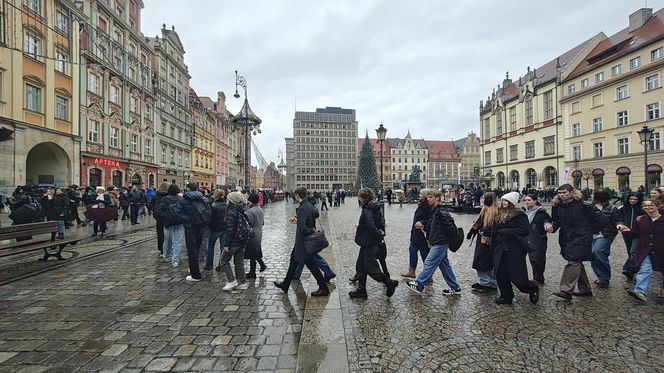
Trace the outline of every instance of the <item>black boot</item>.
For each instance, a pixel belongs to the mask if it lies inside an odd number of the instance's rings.
[[[65,237],[64,238],[64,233],[58,233],[57,238],[58,239],[64,239]]]
[[[281,282],[275,281],[274,284],[274,286],[280,289],[285,293],[287,293],[288,292],[289,284],[284,283],[286,282]]]
[[[329,294],[329,289],[326,287],[319,287],[319,289],[311,293],[311,296],[314,297],[328,296]]]
[[[352,283],[354,283],[358,281],[359,279],[358,274],[357,276],[357,272],[353,277],[349,278],[349,281]]]
[[[352,298],[358,298],[367,299],[368,295],[367,294],[366,289],[357,287],[355,290],[349,292],[349,296]]]
[[[256,273],[254,272],[248,272],[250,273],[246,273],[245,277],[247,278],[245,279],[256,279]]]
[[[396,287],[399,285],[399,282],[395,280],[391,280],[389,278],[386,282],[386,286],[387,288],[386,293],[387,297],[391,297],[395,292]]]

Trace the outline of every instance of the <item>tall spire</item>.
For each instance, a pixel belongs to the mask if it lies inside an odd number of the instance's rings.
[[[411,136],[409,128],[408,127],[408,131],[406,137],[407,139],[411,138]]]

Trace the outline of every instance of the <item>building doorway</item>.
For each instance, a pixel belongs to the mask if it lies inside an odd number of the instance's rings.
[[[52,184],[55,186],[66,186],[71,184],[71,168],[70,159],[66,152],[57,144],[50,142],[45,142],[36,145],[29,151],[26,160],[26,184]]]

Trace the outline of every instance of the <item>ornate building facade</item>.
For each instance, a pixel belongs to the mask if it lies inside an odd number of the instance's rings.
[[[483,184],[482,179],[485,175],[481,174],[481,151],[480,140],[474,132],[470,132],[468,136],[462,139],[454,141],[455,148],[460,159],[461,171],[461,184],[468,187],[471,183],[481,185]],[[485,176],[490,179],[491,175],[490,174]]]
[[[421,171],[420,180],[425,186],[429,186],[427,174],[428,150],[426,143],[423,139],[412,139],[409,131],[404,139],[394,138],[387,139],[390,148],[391,164],[391,182],[394,188],[400,188],[408,182],[409,178],[415,167]]]
[[[432,188],[441,189],[445,187],[450,188],[457,185],[460,180],[461,163],[453,141],[424,140],[427,147],[427,185]]]
[[[191,152],[191,164],[192,176],[191,180],[202,186],[209,188],[213,188],[215,183],[215,153],[216,145],[215,141],[216,123],[213,111],[203,106],[194,89],[190,89],[189,96],[193,122],[192,125],[194,129],[193,146]]]

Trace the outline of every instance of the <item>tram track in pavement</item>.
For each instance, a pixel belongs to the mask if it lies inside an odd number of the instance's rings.
[[[156,239],[156,234],[153,227],[146,228],[128,232],[119,232],[116,234],[106,236],[104,240],[94,239],[83,239],[76,245],[72,246],[68,246],[62,251],[63,255],[67,255],[66,260],[53,260],[41,261],[37,259],[31,260],[29,259],[37,257],[36,252],[30,252],[18,255],[11,256],[0,263],[0,286],[5,285],[53,271],[87,260],[123,249],[131,247]],[[4,278],[2,276],[6,269],[14,266],[37,267],[36,269],[28,269],[17,274]],[[138,233],[147,233],[151,231],[154,233],[134,241],[130,239]],[[107,248],[99,250],[95,250],[96,244],[103,244],[110,243]],[[81,251],[91,251],[92,252],[81,254]]]

